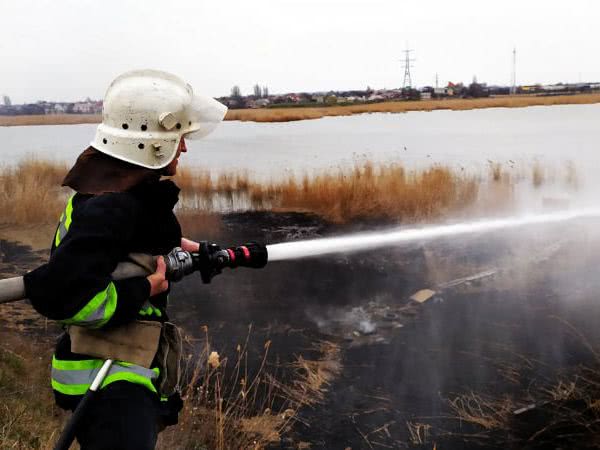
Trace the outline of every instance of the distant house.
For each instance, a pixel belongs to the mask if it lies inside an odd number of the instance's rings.
[[[557,92],[564,91],[568,90],[568,86],[567,86],[563,84],[558,84],[556,85],[551,85],[543,86],[541,89],[546,92]],[[520,88],[523,90],[527,87],[525,86],[524,86]]]
[[[95,106],[93,102],[89,102],[85,101],[87,102],[76,102],[73,108],[73,112],[77,114],[93,114],[95,110]]]
[[[432,97],[432,93],[430,92],[422,92],[421,95],[421,99],[424,100],[430,100]]]
[[[57,103],[55,104],[54,105],[54,113],[57,114],[65,114],[67,111],[67,107],[65,104],[61,103]]]
[[[255,103],[256,107],[265,107],[269,105],[270,103],[269,99],[263,98],[256,100]]]

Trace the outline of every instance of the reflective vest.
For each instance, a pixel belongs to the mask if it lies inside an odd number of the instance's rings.
[[[51,383],[54,390],[66,395],[82,395],[86,393],[104,362],[102,359],[71,360],[58,360],[54,354],[52,362]],[[107,323],[115,312],[118,298],[115,285],[111,281],[106,288],[98,293],[81,309],[73,317],[60,321],[66,325],[77,325],[96,329],[101,327]],[[152,381],[158,378],[160,372],[159,368],[148,369],[141,366],[117,360],[112,366],[100,388],[118,381],[126,381],[144,386],[156,394],[157,390]],[[55,247],[59,246],[67,234],[72,223],[73,201],[74,195],[69,198],[65,210],[61,216],[54,240]],[[154,314],[159,317],[163,314],[147,300],[138,314],[147,317]]]
[[[100,359],[80,360],[76,361],[59,360],[53,355],[51,378],[51,383],[54,390],[66,395],[83,395],[86,393],[104,362]],[[117,361],[112,365],[108,374],[101,386],[103,388],[112,383],[119,381],[126,381],[144,386],[152,391],[157,394],[157,390],[152,381],[158,378],[159,374],[159,368],[149,369],[136,365],[124,362]]]

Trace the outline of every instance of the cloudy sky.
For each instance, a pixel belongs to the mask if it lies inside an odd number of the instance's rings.
[[[0,94],[10,95],[14,103],[47,100],[75,100],[87,97],[101,98],[109,82],[121,72],[136,68],[158,68],[176,73],[191,83],[196,91],[215,96],[227,95],[234,84],[240,85],[243,93],[250,93],[255,82],[268,86],[271,93],[338,89],[399,87],[402,83],[401,53],[406,45],[415,50],[413,76],[416,86],[433,85],[437,71],[441,85],[451,81],[470,82],[475,74],[478,80],[496,84],[509,84],[511,77],[512,48],[517,47],[517,82],[523,83],[600,80],[600,0],[504,0],[496,1],[452,0],[126,0],[0,0]]]

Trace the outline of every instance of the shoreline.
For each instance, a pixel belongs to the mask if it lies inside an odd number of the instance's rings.
[[[600,103],[600,92],[591,94],[584,94],[549,96],[510,96],[469,99],[445,99],[410,101],[395,101],[367,104],[360,104],[344,106],[324,106],[248,109],[228,110],[225,121],[237,120],[270,123],[317,119],[325,117],[346,116],[367,113],[400,113],[418,111],[452,110],[457,111],[493,108],[519,108],[533,106],[592,104]],[[61,114],[57,115],[38,115],[0,116],[0,126],[59,125],[86,124],[96,124],[101,122],[101,115],[71,114]]]

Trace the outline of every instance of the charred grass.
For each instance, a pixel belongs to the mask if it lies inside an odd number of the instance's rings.
[[[549,379],[542,383],[532,383],[522,395],[473,392],[463,393],[447,400],[451,418],[460,422],[464,433],[440,433],[440,437],[448,437],[498,448],[597,448],[600,444],[600,374],[600,352],[579,330],[562,319],[556,318],[591,356],[591,363],[571,368],[567,373],[560,373],[553,379]],[[521,375],[518,367],[513,372],[513,382],[518,383]]]

